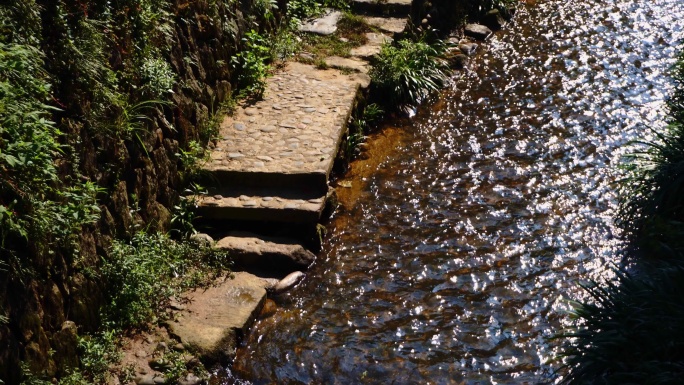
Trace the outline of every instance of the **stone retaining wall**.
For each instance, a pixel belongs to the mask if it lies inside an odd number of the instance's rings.
[[[102,204],[101,221],[83,229],[78,239],[79,261],[71,260],[71,250],[51,250],[50,255],[41,255],[30,260],[36,273],[28,282],[7,276],[0,270],[0,308],[10,322],[0,325],[0,382],[14,384],[20,382],[20,362],[26,362],[32,372],[50,377],[63,373],[75,362],[76,344],[74,321],[79,333],[97,330],[99,326],[99,310],[102,303],[102,282],[84,273],[90,269],[97,271],[101,256],[106,255],[113,238],[127,238],[138,229],[147,227],[164,231],[169,229],[172,208],[178,201],[181,183],[179,171],[182,167],[176,154],[190,141],[203,139],[198,128],[209,123],[210,114],[229,95],[235,79],[230,63],[245,33],[254,28],[271,29],[276,20],[264,20],[264,13],[257,9],[255,0],[228,1],[222,2],[178,0],[169,3],[173,29],[168,33],[171,49],[166,58],[176,76],[177,84],[168,104],[146,112],[150,119],[134,141],[117,138],[105,132],[98,133],[86,126],[87,119],[71,115],[76,93],[89,90],[74,90],[74,85],[55,81],[52,97],[66,107],[53,118],[68,138],[75,138],[76,162],[60,165],[63,169],[78,168],[82,175],[106,190],[98,199]],[[57,14],[51,11],[55,3],[39,0],[45,47],[59,37]],[[126,67],[121,57],[140,47],[128,47],[131,31],[123,31],[120,37],[121,51],[111,53],[110,64],[114,72],[137,71]],[[60,73],[52,73],[55,80],[62,80]],[[25,259],[37,252],[28,250]]]

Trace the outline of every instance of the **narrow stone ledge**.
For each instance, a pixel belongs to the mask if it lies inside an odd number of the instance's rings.
[[[294,239],[275,237],[269,237],[248,233],[233,233],[218,241],[215,247],[226,251],[236,262],[238,266],[249,269],[254,267],[287,273],[308,268],[314,261],[316,257],[313,253],[307,250]],[[313,205],[320,206],[322,202],[316,201]]]

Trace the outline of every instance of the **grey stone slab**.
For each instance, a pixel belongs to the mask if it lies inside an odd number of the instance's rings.
[[[400,33],[404,31],[408,22],[407,18],[376,17],[370,16],[366,16],[362,19],[370,25],[375,27],[383,31],[391,33]]]
[[[357,75],[344,74],[334,69],[322,70],[301,63],[291,62],[274,77],[268,79],[263,100],[238,109],[232,116],[226,118],[221,126],[220,138],[210,156],[210,161],[203,166],[209,182],[213,180],[223,183],[239,183],[266,186],[273,183],[280,185],[289,184],[313,185],[320,189],[324,188],[333,163],[333,159],[326,159],[322,176],[320,161],[307,160],[304,156],[307,146],[301,145],[297,148],[288,148],[285,142],[293,136],[301,137],[311,132],[319,146],[336,153],[346,129],[346,123],[352,109],[358,88],[366,85],[367,79]],[[285,94],[277,88],[288,90],[292,94]]]
[[[327,10],[324,15],[315,19],[304,22],[299,28],[300,31],[305,32],[313,33],[321,35],[330,35],[336,32],[337,28],[337,24],[343,15],[342,12],[335,10]]]

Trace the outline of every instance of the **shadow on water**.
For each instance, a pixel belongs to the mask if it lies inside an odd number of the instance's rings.
[[[380,135],[379,155],[360,163],[349,177],[352,187],[342,193],[344,206],[330,223],[328,244],[305,282],[296,289],[276,299],[279,307],[274,316],[260,320],[236,358],[232,371],[254,384],[530,384],[554,382],[558,345],[547,339],[567,325],[567,299],[578,297],[577,281],[605,277],[623,247],[612,221],[615,208],[615,182],[620,176],[616,167],[630,140],[645,135],[643,127],[658,125],[670,81],[664,75],[684,34],[684,5],[678,0],[548,1],[521,10],[510,29],[495,37],[437,100],[422,109],[408,124]],[[244,383],[229,376],[216,382]]]

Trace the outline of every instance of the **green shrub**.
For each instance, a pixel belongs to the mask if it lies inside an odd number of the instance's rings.
[[[227,270],[229,261],[224,254],[217,250],[200,248],[185,242],[177,243],[164,234],[148,234],[144,232],[137,232],[130,242],[115,241],[107,258],[103,258],[101,270],[103,278],[107,283],[108,304],[103,310],[105,320],[117,328],[140,327],[160,316],[165,304],[173,297],[179,294],[183,289],[211,281],[215,275]]]
[[[662,264],[638,276],[618,271],[616,280],[602,285],[594,284],[585,286],[593,301],[589,303],[576,304],[572,316],[579,321],[576,330],[561,336],[568,339],[564,354],[567,358],[566,374],[563,379],[563,384],[669,384],[680,383],[684,375],[684,267]]]
[[[240,52],[232,59],[234,67],[239,71],[238,80],[239,87],[244,90],[244,96],[250,96],[259,97],[263,94],[266,84],[265,80],[268,75],[270,68],[268,64],[272,59],[272,53],[271,46],[267,38],[254,30],[248,31],[243,39],[245,49]]]
[[[423,39],[416,41],[407,39],[392,43],[384,43],[376,61],[369,74],[372,80],[373,90],[383,96],[382,99],[388,106],[397,105],[401,106],[418,103],[432,92],[440,89],[447,82],[449,67],[443,57],[446,48],[443,42],[439,41],[429,43]]]
[[[665,132],[653,132],[654,140],[637,142],[643,148],[626,156],[626,168],[629,176],[621,184],[618,223],[629,232],[633,239],[650,247],[662,248],[666,244],[680,250],[684,247],[684,241],[681,236],[684,231],[684,52],[673,69],[673,77],[676,84],[675,91],[667,102],[670,110],[669,125]]]

